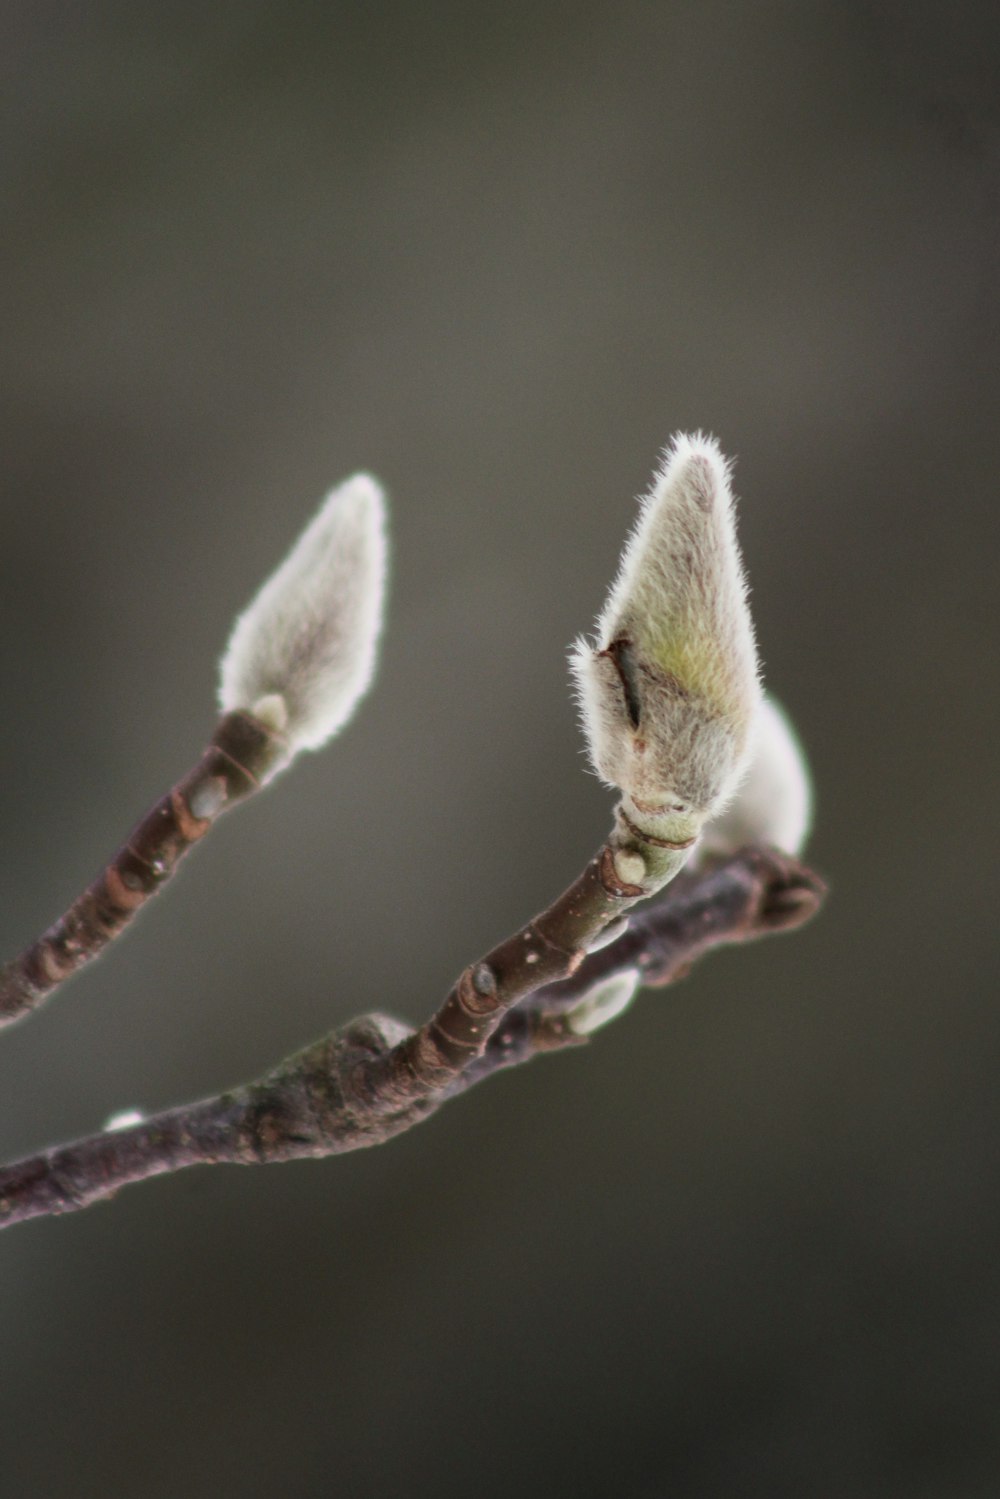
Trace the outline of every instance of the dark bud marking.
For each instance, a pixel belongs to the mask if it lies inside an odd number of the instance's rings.
[[[641,702],[639,686],[639,670],[632,641],[625,637],[620,637],[612,642],[601,654],[610,659],[618,675],[622,688],[626,709],[632,728],[638,731],[641,719]]]

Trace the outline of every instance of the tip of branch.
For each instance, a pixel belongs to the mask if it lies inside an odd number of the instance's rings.
[[[753,847],[742,850],[735,858],[747,864],[753,873],[757,890],[756,910],[751,935],[763,935],[779,931],[791,931],[811,920],[824,903],[828,893],[827,884],[813,869],[774,848]]]

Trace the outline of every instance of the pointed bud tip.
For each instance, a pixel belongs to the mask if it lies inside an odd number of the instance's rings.
[[[662,487],[665,491],[676,485],[687,489],[693,502],[706,510],[719,503],[731,508],[733,502],[730,482],[733,464],[723,452],[716,438],[699,430],[693,434],[676,432],[663,451],[662,460],[653,494]]]
[[[372,476],[361,472],[331,491],[290,552],[237,621],[221,664],[219,702],[224,713],[236,710],[277,712],[280,704],[291,754],[320,747],[345,724],[372,679],[383,610],[387,556],[384,493]]]
[[[372,511],[381,526],[385,522],[385,492],[377,480],[367,471],[359,471],[345,480],[327,494],[318,513],[322,515],[328,508],[353,509],[357,511]]]

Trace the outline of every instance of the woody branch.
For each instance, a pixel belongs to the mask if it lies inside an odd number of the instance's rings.
[[[662,988],[685,974],[694,961],[715,947],[798,927],[822,901],[823,885],[808,869],[774,850],[748,849],[719,865],[682,876],[655,902],[633,915],[626,930],[612,943],[592,953],[573,945],[586,906],[595,924],[626,909],[630,899],[604,887],[598,872],[608,862],[600,856],[562,898],[532,923],[466,970],[430,1022],[415,1032],[385,1014],[367,1014],[320,1040],[257,1081],[200,1102],[166,1111],[123,1129],[111,1129],[0,1169],[0,1229],[39,1216],[72,1212],[110,1197],[127,1184],[197,1165],[267,1163],[332,1155],[384,1142],[422,1122],[446,1102],[497,1072],[586,1040],[591,999],[617,980]],[[443,1061],[440,1038],[454,1033],[457,1014],[466,1015],[467,1045]],[[539,967],[530,961],[543,940],[550,950],[543,961],[550,980],[538,985]],[[489,1020],[481,1019],[480,997],[493,1006]],[[424,1058],[428,1047],[433,1058],[433,1080]]]
[[[262,721],[236,711],[221,718],[210,743],[194,768],[155,804],[93,882],[61,918],[0,971],[0,1028],[23,1018],[72,975],[96,957],[128,926],[149,899],[167,883],[186,854],[206,835],[220,815],[256,791],[283,757],[283,738]]]

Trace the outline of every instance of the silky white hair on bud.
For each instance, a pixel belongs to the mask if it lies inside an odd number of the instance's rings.
[[[812,789],[805,755],[786,714],[770,696],[764,696],[752,725],[747,769],[743,780],[731,803],[706,825],[698,850],[698,855],[727,855],[750,844],[768,844],[794,855],[802,851],[810,829],[812,814]]]
[[[638,826],[654,833],[693,837],[706,817],[729,796],[741,773],[760,692],[756,651],[736,533],[728,464],[713,437],[679,434],[672,440],[623,553],[619,572],[597,622],[596,642],[577,641],[571,659],[590,756],[600,777],[624,793],[624,809]]]
[[[382,620],[386,573],[385,509],[383,491],[372,477],[359,473],[331,492],[283,562],[236,621],[221,667],[219,699],[223,712],[245,710],[286,735],[291,753],[318,749],[344,725],[372,681]]]

